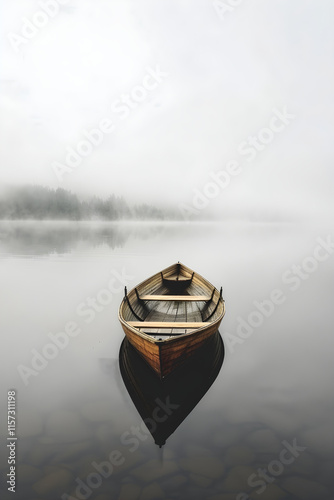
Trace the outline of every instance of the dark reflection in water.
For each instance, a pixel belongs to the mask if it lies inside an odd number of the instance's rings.
[[[124,247],[130,237],[141,239],[146,239],[160,233],[163,227],[149,225],[139,228],[135,224],[127,223],[105,223],[101,222],[89,223],[82,222],[75,223],[71,222],[67,223],[62,221],[58,222],[34,222],[4,222],[0,223],[0,252],[13,255],[39,255],[62,254],[69,253],[76,249],[79,245],[85,246],[89,249],[96,248],[103,245],[112,250]]]
[[[183,365],[166,379],[161,381],[125,338],[122,344],[119,359],[122,377],[126,387],[137,409],[153,437],[157,445],[161,446],[165,444],[167,439],[181,424],[207,392],[217,377],[222,366],[224,355],[224,348],[221,336],[218,332],[211,337],[203,348],[198,351]]]

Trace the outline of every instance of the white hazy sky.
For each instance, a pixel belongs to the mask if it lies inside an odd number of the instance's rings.
[[[220,18],[210,0],[69,0],[60,6],[52,0],[59,12],[31,35],[30,39],[16,38],[17,50],[13,46],[14,35],[25,35],[26,20],[44,22],[38,13],[47,0],[1,0],[2,33],[1,48],[1,184],[38,183],[55,188],[60,186],[78,193],[105,195],[114,192],[138,200],[157,202],[191,203],[194,189],[202,190],[210,180],[209,172],[225,169],[228,160],[238,160],[243,170],[211,203],[211,208],[221,213],[252,209],[328,213],[333,211],[334,45],[334,4],[332,0],[246,0]],[[113,121],[115,129],[60,183],[52,167],[55,162],[65,163],[66,148],[75,148],[84,137],[82,132],[95,128],[105,117]],[[238,145],[268,125],[274,109],[285,108],[296,117],[250,162],[238,152]],[[169,75],[124,119],[112,109],[112,103],[142,83],[148,68],[158,66]]]

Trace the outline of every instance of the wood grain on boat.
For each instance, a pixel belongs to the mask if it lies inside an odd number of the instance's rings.
[[[132,345],[154,370],[160,378],[164,378],[205,343],[217,330],[225,313],[225,303],[222,296],[222,288],[220,292],[204,278],[181,263],[177,263],[157,273],[140,284],[128,293],[125,288],[125,294],[119,309],[119,319],[125,334]]]

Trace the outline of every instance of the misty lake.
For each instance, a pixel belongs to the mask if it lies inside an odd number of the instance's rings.
[[[333,500],[333,452],[333,311],[334,257],[328,230],[325,225],[296,223],[202,222],[198,223],[0,222],[1,329],[2,347],[1,380],[1,499],[14,498],[8,490],[9,456],[7,421],[7,392],[15,390],[15,444],[12,455],[15,459],[16,500],[82,499],[101,500],[199,499],[204,500]],[[130,289],[146,278],[177,261],[183,262],[223,290],[227,311],[220,328],[225,355],[217,378],[160,449],[147,429],[124,383],[119,366],[119,354],[124,335],[117,316],[125,285]],[[158,404],[167,411],[173,412],[173,392],[168,394],[172,407],[166,410],[167,399]]]

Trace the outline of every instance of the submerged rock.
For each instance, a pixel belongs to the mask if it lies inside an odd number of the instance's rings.
[[[285,490],[294,495],[301,500],[326,500],[331,498],[329,490],[324,486],[314,481],[312,481],[296,476],[294,477],[287,478],[282,481],[281,485]]]
[[[46,433],[48,437],[56,438],[58,442],[73,442],[86,440],[89,434],[88,427],[83,424],[79,415],[73,412],[65,410],[61,410],[50,415],[46,423]]]
[[[220,449],[225,448],[237,443],[240,439],[240,429],[237,427],[228,427],[226,430],[224,429],[217,432],[213,434],[212,438],[212,442],[213,446],[217,447]]]
[[[54,455],[55,451],[57,451],[58,448],[55,449],[54,445],[48,445],[36,444],[28,455],[27,460],[28,463],[34,466],[39,466],[44,464],[50,457]]]
[[[237,492],[235,493],[244,492],[249,492],[252,488],[248,483],[249,477],[256,472],[254,468],[244,465],[239,465],[241,466],[236,466],[231,469],[222,484],[222,489],[228,492]]]
[[[236,500],[236,495],[234,494],[227,493],[225,494],[215,494],[212,496],[207,497],[207,499],[205,500]]]
[[[59,471],[59,465],[45,465],[43,468],[43,476],[45,476]]]
[[[165,446],[162,453],[164,461],[165,460],[174,460],[176,457],[176,455],[174,451],[169,448],[165,448]]]
[[[44,424],[42,416],[37,413],[29,414],[27,415],[24,411],[25,418],[20,420],[17,433],[19,438],[34,437],[42,434],[44,429]]]
[[[28,484],[33,483],[42,478],[42,474],[41,470],[37,468],[27,464],[19,464],[18,466],[18,470],[17,475],[20,482],[24,484]]]
[[[224,474],[225,468],[224,463],[219,459],[212,457],[207,456],[202,458],[197,457],[191,458],[184,458],[179,461],[181,468],[190,473],[197,474],[204,476],[208,478],[216,479],[220,477]]]
[[[92,453],[87,453],[68,463],[67,465],[68,469],[75,472],[75,473],[81,477],[85,477],[87,475],[92,472],[92,462],[96,460],[96,455]]]
[[[185,485],[188,481],[188,479],[185,475],[177,474],[179,475],[169,477],[168,479],[164,480],[161,484],[162,486],[165,491],[172,492],[180,488]]]
[[[78,457],[79,456],[80,456],[92,446],[92,442],[90,441],[82,441],[82,442],[70,444],[66,445],[63,450],[56,454],[54,458],[55,463],[72,461]]]
[[[320,472],[318,477],[317,478],[320,483],[325,485],[329,487],[329,488],[333,488],[333,480],[334,462],[332,459],[331,461],[327,461],[319,463]]]
[[[132,452],[132,453],[126,450],[126,451],[121,453],[124,458],[124,463],[121,465],[115,467],[113,473],[115,475],[121,474],[125,472],[125,471],[129,471],[134,467],[140,463],[144,462],[146,457],[145,456],[141,451]]]
[[[268,429],[264,429],[262,430],[258,430],[253,432],[247,436],[246,440],[254,452],[259,453],[278,453],[282,449],[282,445],[272,430]]]
[[[157,500],[165,497],[165,495],[162,489],[158,483],[154,482],[144,488],[141,495],[140,496],[140,500]]]
[[[314,458],[307,451],[303,451],[296,459],[291,465],[286,466],[285,472],[290,475],[303,475],[312,476],[317,469],[317,465]]]
[[[243,446],[238,446],[232,447],[227,450],[225,455],[224,460],[227,466],[243,465],[247,465],[253,463],[255,459],[255,455],[249,447]]]
[[[210,486],[213,482],[213,479],[208,477],[197,474],[190,474],[189,476],[190,480],[198,486],[202,488],[206,488]]]
[[[114,434],[114,431],[110,424],[107,424],[103,423],[105,424],[100,424],[97,428],[95,434],[98,440],[104,445],[108,444],[113,438]]]
[[[38,481],[33,485],[33,489],[39,496],[43,497],[52,494],[54,497],[59,496],[66,492],[69,485],[72,480],[72,474],[68,471],[64,469],[59,469],[59,470],[48,475]]]
[[[121,481],[123,483],[133,483],[134,481],[132,477],[130,476],[126,476],[122,478]]]
[[[179,470],[177,465],[175,462],[168,460],[161,463],[159,460],[153,459],[139,466],[131,472],[136,478],[145,482],[149,482],[154,481],[163,477],[173,474]]]
[[[189,444],[184,447],[184,455],[191,457],[198,456],[202,457],[204,456],[208,456],[212,457],[212,452],[210,449],[200,446],[192,444]]]
[[[251,500],[260,500],[258,499],[265,500],[282,500],[286,498],[286,492],[284,491],[279,487],[275,484],[271,483],[273,484],[267,484],[266,488],[261,494],[257,493],[255,489],[250,495]]]
[[[136,500],[138,499],[141,492],[141,487],[135,484],[126,484],[122,486],[118,500]]]
[[[333,454],[334,444],[334,431],[332,423],[329,425],[325,425],[321,427],[318,427],[302,432],[300,436],[300,442],[301,446],[305,446],[322,457],[328,458],[332,458]]]

